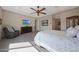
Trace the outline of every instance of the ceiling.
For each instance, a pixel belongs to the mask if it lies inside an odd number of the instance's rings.
[[[34,11],[30,9],[31,7],[36,9],[36,6],[2,6],[3,9],[6,10],[18,13],[24,15],[34,17],[41,17],[49,15],[53,15],[53,14],[57,13],[71,9],[79,7],[77,6],[40,6],[40,9],[44,7],[46,8],[46,10],[42,12],[46,12],[47,14],[46,15],[40,14],[40,16],[38,16],[35,14],[30,14],[34,12]]]

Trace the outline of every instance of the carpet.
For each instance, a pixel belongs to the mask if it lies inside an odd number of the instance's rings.
[[[37,46],[34,42],[34,38],[36,34],[37,33],[31,32],[33,33],[29,33],[23,34],[15,38],[11,39],[2,39],[0,42],[0,52],[48,52],[45,48]]]

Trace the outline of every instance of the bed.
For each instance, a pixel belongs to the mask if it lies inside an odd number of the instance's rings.
[[[58,30],[45,30],[37,33],[37,35],[35,36],[34,41],[36,43],[36,45],[41,46],[47,49],[47,50],[51,52],[79,52],[79,33],[77,37],[71,37],[71,36],[68,36],[66,35],[67,33],[66,31],[58,31]],[[79,30],[79,16],[71,16],[66,18],[66,29],[68,29],[69,27],[73,26],[73,27],[76,27],[78,25],[78,30]],[[72,29],[69,31],[70,32],[72,31]],[[74,33],[75,31],[73,31]],[[79,32],[79,31],[78,31]],[[77,37],[78,37],[78,38]]]
[[[39,46],[41,46],[48,50],[50,52],[78,52],[79,50],[79,40],[76,38],[74,38],[67,36],[65,31],[49,30],[43,30],[45,31],[38,32],[34,39],[35,44]]]

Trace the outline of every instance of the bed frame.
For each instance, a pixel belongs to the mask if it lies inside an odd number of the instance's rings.
[[[72,17],[67,17],[66,20],[66,28],[69,28],[71,26],[75,27],[75,26],[79,25],[79,16],[70,16]]]

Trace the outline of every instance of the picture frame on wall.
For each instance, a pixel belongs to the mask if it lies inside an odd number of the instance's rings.
[[[42,26],[48,26],[48,20],[42,20]]]

